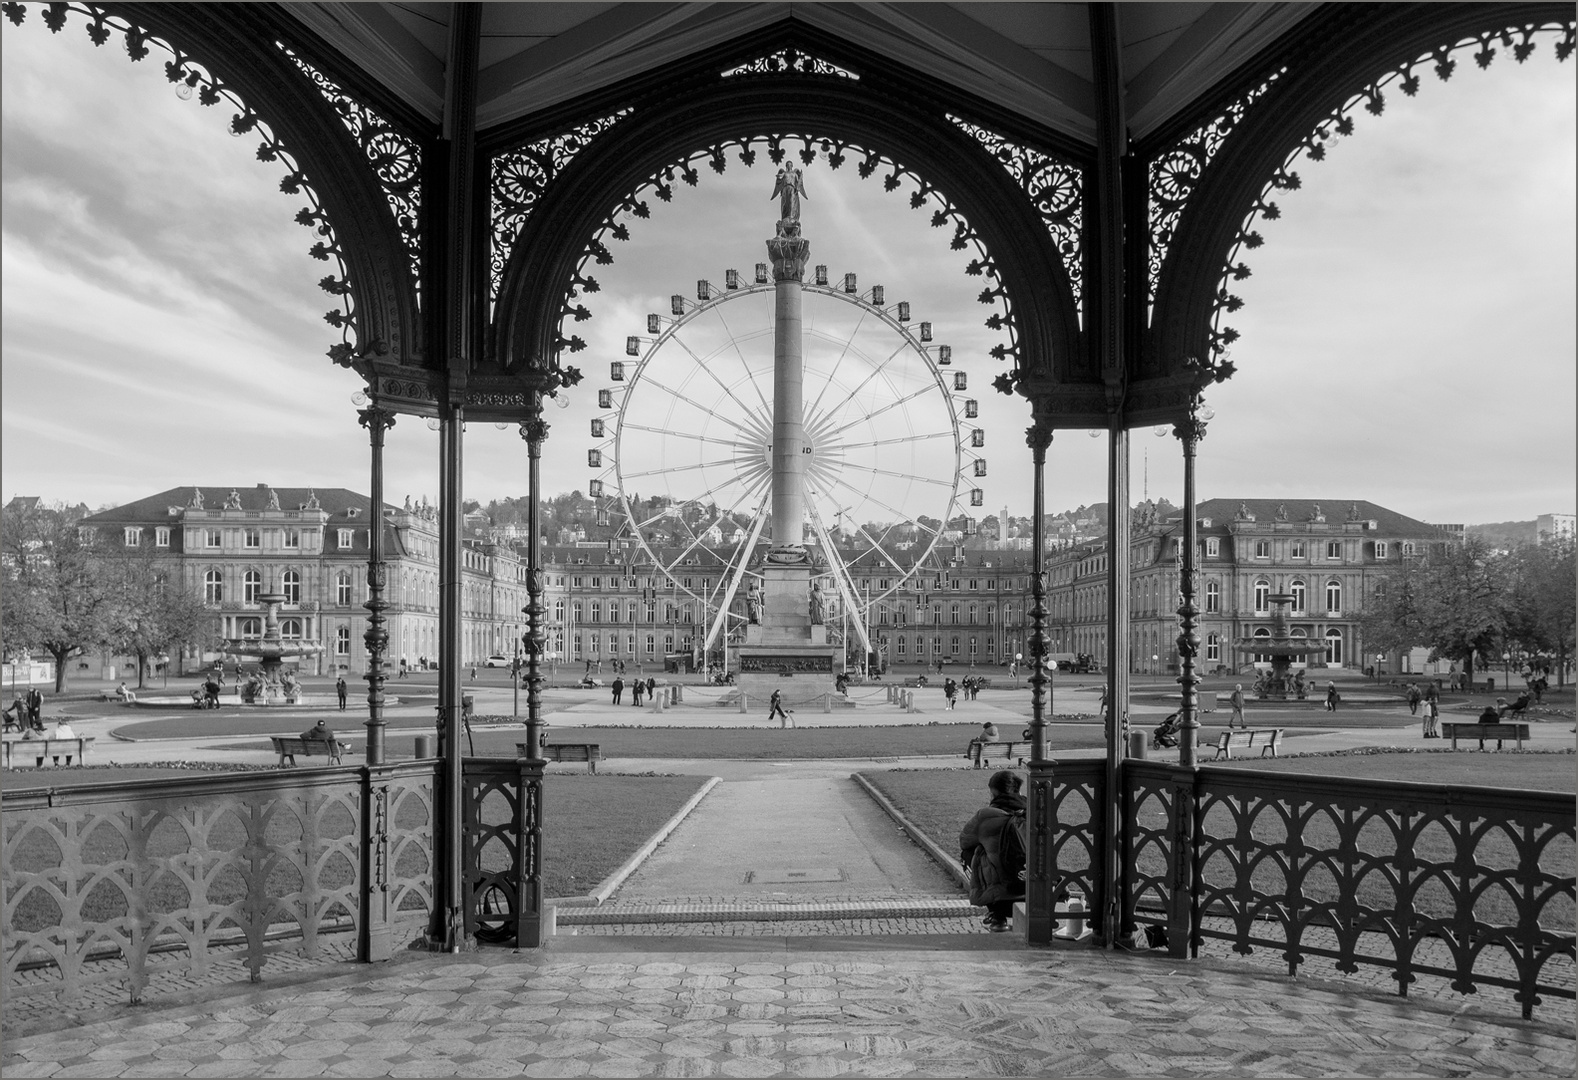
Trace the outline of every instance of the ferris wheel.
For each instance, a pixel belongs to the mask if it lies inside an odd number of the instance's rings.
[[[648,314],[645,334],[627,338],[627,360],[610,363],[610,382],[598,391],[598,415],[591,419],[590,489],[604,524],[622,516],[635,541],[680,597],[696,603],[706,626],[705,649],[744,620],[729,609],[755,570],[752,555],[770,534],[774,364],[774,287],[761,263],[751,284],[730,269],[724,289],[700,280],[694,300],[674,294],[668,315]],[[968,397],[968,374],[951,368],[951,347],[933,343],[930,322],[912,322],[908,302],[886,304],[882,285],[858,292],[854,273],[830,287],[823,265],[803,287],[802,331],[806,537],[835,604],[828,625],[873,650],[866,630],[874,607],[901,590],[962,516],[984,500],[976,478],[987,475],[977,401]],[[699,574],[694,568],[701,550],[715,554],[721,575]]]

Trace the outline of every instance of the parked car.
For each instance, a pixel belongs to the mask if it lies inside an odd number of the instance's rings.
[[[508,667],[510,664],[510,658],[501,654],[489,655],[484,665],[490,668],[501,667]]]

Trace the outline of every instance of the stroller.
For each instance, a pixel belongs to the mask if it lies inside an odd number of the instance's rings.
[[[1176,748],[1179,744],[1178,734],[1181,729],[1179,718],[1179,714],[1175,712],[1167,717],[1154,729],[1151,742],[1151,749]]]

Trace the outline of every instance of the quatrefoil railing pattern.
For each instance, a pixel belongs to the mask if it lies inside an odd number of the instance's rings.
[[[1314,957],[1331,961],[1339,972],[1352,974],[1364,967],[1388,970],[1403,995],[1422,975],[1445,979],[1460,994],[1491,986],[1511,990],[1527,1018],[1546,997],[1573,999],[1578,988],[1578,953],[1575,949],[1575,809],[1572,797],[1543,792],[1353,780],[1222,768],[1198,770],[1131,762],[1125,772],[1125,911],[1129,922],[1167,924],[1170,936],[1189,930],[1169,915],[1178,888],[1187,888],[1195,926],[1189,953],[1196,956],[1207,939],[1225,944],[1238,954],[1275,949],[1292,974]],[[1188,815],[1193,837],[1186,867],[1175,863],[1180,813]]]
[[[1048,863],[1059,893],[1076,890],[1083,892],[1093,925],[1099,927],[1099,915],[1105,908],[1102,877],[1106,846],[1102,817],[1106,785],[1105,762],[1082,760],[1056,763],[1053,768],[1053,794],[1050,818],[1051,856]]]
[[[161,994],[166,983],[208,978],[236,968],[256,982],[272,959],[290,954],[312,962],[343,958],[346,950],[328,951],[330,939],[354,942],[361,911],[361,814],[370,800],[363,768],[263,772],[41,792],[6,793],[3,810],[5,965],[8,994],[14,1002],[54,994],[61,1006],[123,986],[130,1003]],[[433,899],[433,767],[428,763],[380,770],[376,782],[394,838],[374,873],[391,892],[395,939],[415,937],[425,926]]]

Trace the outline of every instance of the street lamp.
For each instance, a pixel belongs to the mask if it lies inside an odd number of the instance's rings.
[[[1180,741],[1180,766],[1195,767],[1198,720],[1198,685],[1202,680],[1195,672],[1195,659],[1201,642],[1197,632],[1199,611],[1195,604],[1196,550],[1198,539],[1198,523],[1196,515],[1195,470],[1196,448],[1215,412],[1203,403],[1204,387],[1231,377],[1235,367],[1226,359],[1201,361],[1198,357],[1187,357],[1181,366],[1192,375],[1193,384],[1189,397],[1186,416],[1175,423],[1173,432],[1182,445],[1184,460],[1183,550],[1180,571],[1180,630],[1177,640],[1180,663],[1182,734]]]

